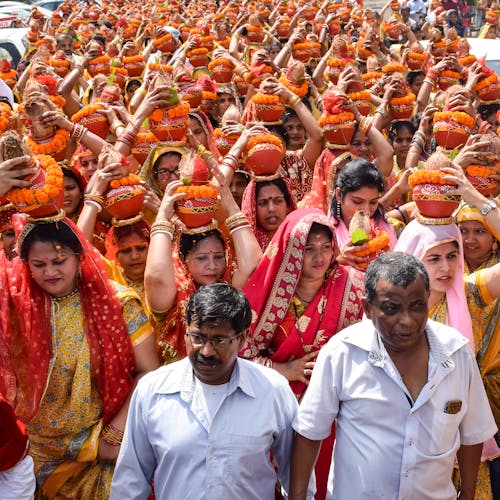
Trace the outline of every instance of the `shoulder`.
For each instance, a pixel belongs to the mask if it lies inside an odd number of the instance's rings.
[[[144,375],[139,381],[137,385],[137,391],[144,394],[148,393],[152,394],[158,392],[166,393],[175,392],[179,388],[184,375],[188,367],[189,359],[187,358],[182,359],[182,360],[162,366]]]
[[[372,321],[365,319],[342,330],[331,338],[321,351],[325,350],[325,354],[344,351],[348,351],[356,349],[361,349],[365,351],[370,351],[375,333]]]
[[[428,319],[426,326],[426,330],[427,336],[431,349],[438,350],[442,353],[448,356],[451,356],[458,352],[463,352],[468,357],[472,352],[468,345],[469,344],[469,340],[453,327]]]

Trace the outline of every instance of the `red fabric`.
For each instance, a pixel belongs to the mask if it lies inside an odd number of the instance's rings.
[[[11,405],[1,394],[0,397],[0,471],[6,471],[13,467],[25,456],[28,442],[28,433],[23,423],[17,418]]]
[[[145,242],[149,243],[151,226],[147,221],[141,220],[135,223],[123,226],[116,227],[112,226],[106,235],[105,241],[104,241],[106,252],[105,257],[109,260],[117,262],[116,254],[120,249],[120,239],[127,236],[136,235],[144,239]]]
[[[99,253],[86,239],[73,222],[66,218],[53,224],[66,224],[77,236],[82,246],[82,252],[80,256],[80,275],[77,283],[79,290],[85,331],[90,351],[92,370],[102,401],[104,422],[109,422],[126,400],[133,387],[133,374],[135,370],[135,358],[122,313],[121,306],[113,287],[106,274]],[[18,257],[13,263],[9,277],[9,288],[18,317],[21,334],[10,343],[14,354],[14,368],[18,383],[18,389],[15,411],[23,421],[27,422],[36,414],[45,388],[49,365],[52,354],[51,335],[51,299],[31,278],[28,265]],[[17,235],[21,229],[23,232],[19,238],[19,245],[29,231],[24,218],[18,218],[14,225]]]
[[[338,114],[346,110],[347,102],[346,96],[338,95],[334,92],[330,90],[326,90],[322,97],[324,109],[327,115]]]
[[[255,179],[251,179],[251,180],[246,187],[242,197],[242,211],[248,218],[253,231],[262,250],[265,250],[270,241],[270,239],[266,232],[258,225],[257,220],[256,191],[256,183]],[[289,185],[289,182],[287,178],[283,178],[288,191],[289,196],[292,201],[291,205],[288,206],[288,211],[294,211],[297,207]]]

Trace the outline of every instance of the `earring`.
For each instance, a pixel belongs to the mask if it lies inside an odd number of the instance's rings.
[[[336,202],[336,215],[339,220],[341,217],[341,208],[340,203],[337,199]]]

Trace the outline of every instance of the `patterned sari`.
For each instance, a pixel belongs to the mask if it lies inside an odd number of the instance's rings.
[[[303,357],[307,352],[316,352],[336,333],[346,327],[361,320],[363,312],[361,304],[363,293],[362,274],[351,268],[336,266],[328,273],[323,286],[309,305],[300,311],[296,301],[295,290],[300,278],[303,263],[305,247],[311,227],[314,222],[329,227],[334,235],[334,229],[329,219],[318,209],[302,209],[290,213],[277,231],[259,264],[246,285],[244,291],[251,305],[253,320],[250,331],[240,356],[263,363],[269,360],[281,363]],[[334,438],[333,431],[331,436],[323,442],[316,466],[317,499],[325,498]],[[299,400],[306,390],[306,384],[293,380],[290,385]]]
[[[12,316],[11,324],[17,331],[16,337],[9,339],[17,385],[16,410],[27,424],[31,442],[30,453],[34,460],[38,487],[37,498],[78,498],[85,499],[104,498],[108,497],[114,465],[96,460],[102,426],[109,422],[125,402],[132,389],[135,361],[132,345],[140,343],[151,334],[151,329],[137,295],[129,289],[121,287],[117,290],[107,278],[101,261],[101,257],[68,218],[55,224],[66,224],[77,236],[82,246],[80,265],[81,272],[75,291],[66,297],[56,298],[48,296],[31,278],[27,264],[19,259],[14,262],[9,274],[9,289],[17,316]],[[23,230],[19,238],[21,242],[31,229],[29,223]]]

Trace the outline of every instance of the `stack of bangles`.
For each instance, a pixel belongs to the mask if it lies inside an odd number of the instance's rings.
[[[414,133],[411,143],[411,145],[413,145],[420,149],[421,152],[424,152],[427,140],[423,132],[422,132],[418,130]]]
[[[364,117],[360,120],[359,125],[359,130],[366,136],[368,136],[368,134],[372,126],[372,124],[371,119],[367,117]]]
[[[104,197],[99,195],[85,194],[84,195],[84,205],[92,206],[96,208],[98,213],[101,212],[105,202]]]
[[[232,234],[241,229],[246,228],[251,228],[249,221],[247,217],[243,212],[240,211],[230,216],[225,220],[225,224],[229,230],[230,234]]]
[[[79,142],[83,139],[86,134],[88,130],[87,128],[82,125],[74,123],[70,131],[70,137],[73,141],[78,142]]]
[[[248,68],[244,65],[242,64],[238,66],[232,71],[236,74],[236,75],[242,78],[243,78],[245,74],[249,72]]]
[[[118,429],[111,424],[107,424],[104,428],[101,433],[101,439],[111,446],[120,446],[123,440],[124,432]]]
[[[429,69],[425,76],[424,83],[428,83],[435,87],[437,86],[437,82],[439,78],[439,74],[437,70],[434,68],[430,68],[432,69]]]
[[[140,126],[132,125],[131,129],[128,126],[116,140],[116,142],[121,142],[128,146],[132,148],[134,144],[137,137],[138,129],[139,131]]]
[[[152,238],[156,234],[165,234],[169,236],[172,241],[174,239],[175,229],[175,225],[172,221],[166,220],[158,220],[153,223],[151,227],[150,238]]]
[[[239,164],[239,159],[236,155],[229,153],[227,153],[223,158],[221,162],[222,165],[226,165],[234,171],[238,168]]]

